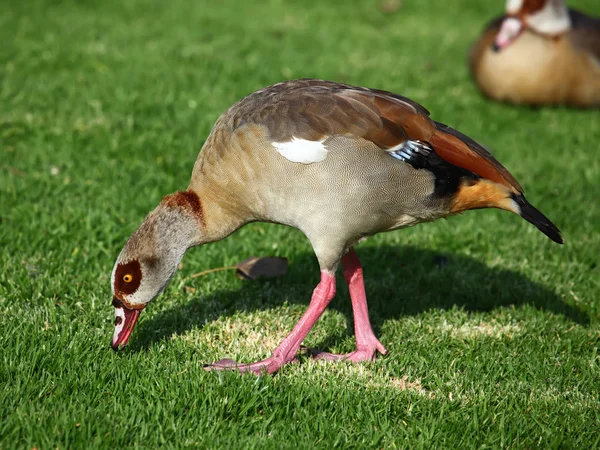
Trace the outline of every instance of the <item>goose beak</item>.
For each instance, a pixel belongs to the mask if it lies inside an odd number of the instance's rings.
[[[504,20],[492,46],[493,50],[497,52],[507,47],[519,36],[523,29],[523,23],[518,19],[513,17],[509,17]]]
[[[142,309],[131,309],[125,306],[123,302],[117,298],[113,298],[113,304],[115,308],[115,327],[111,345],[113,350],[118,351],[121,346],[125,346],[130,336]]]

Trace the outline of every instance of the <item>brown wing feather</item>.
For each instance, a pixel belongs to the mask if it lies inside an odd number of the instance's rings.
[[[457,166],[470,171],[480,176],[504,185],[516,192],[521,193],[522,189],[516,179],[487,151],[479,144],[467,136],[441,123],[433,121],[423,114],[414,113],[402,105],[398,106],[386,96],[377,97],[375,101],[384,117],[394,124],[401,124],[404,131],[409,139],[429,142],[440,157],[446,161]]]
[[[518,193],[522,193],[523,189],[515,178],[486,150],[479,144],[467,136],[441,123],[435,122],[437,131],[432,138],[431,143],[440,157],[450,163],[468,170],[475,173],[480,176],[504,185]]]
[[[232,130],[246,123],[261,124],[267,128],[274,142],[286,142],[294,138],[315,140],[335,135],[343,135],[371,141],[383,149],[393,148],[407,139],[429,142],[441,158],[450,163],[475,173],[480,176],[502,184],[517,192],[523,191],[517,181],[491,154],[473,140],[453,129],[430,119],[428,111],[416,102],[389,92],[358,87],[321,80],[304,79],[279,83],[256,92],[237,103],[226,113],[224,121]]]
[[[391,147],[406,139],[401,122],[390,122],[382,116],[379,106],[375,101],[382,93],[338,83],[316,80],[305,79],[280,83],[256,92],[243,99],[231,108],[221,123],[233,130],[247,123],[256,123],[266,126],[272,139],[277,142],[289,141],[292,137],[313,140],[334,135],[343,135],[370,140],[382,148]],[[390,94],[388,102],[395,103],[395,107],[416,114],[427,111],[413,102],[408,102],[399,96],[394,97]]]
[[[574,46],[582,50],[590,53],[600,60],[600,19],[586,15],[576,10],[569,9],[569,13],[572,25],[572,27],[569,36]]]

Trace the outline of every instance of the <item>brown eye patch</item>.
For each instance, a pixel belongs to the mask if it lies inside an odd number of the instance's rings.
[[[133,260],[125,264],[119,264],[116,269],[115,273],[114,290],[116,296],[121,297],[125,295],[133,294],[138,288],[140,284],[142,274],[140,265],[137,260]]]
[[[543,8],[547,1],[548,0],[524,0],[522,7],[520,12],[523,14],[531,14]]]

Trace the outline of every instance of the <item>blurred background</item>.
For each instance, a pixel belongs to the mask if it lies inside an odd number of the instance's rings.
[[[3,1],[0,5],[0,343],[0,383],[6,383],[0,395],[1,447],[10,448],[17,442],[67,447],[106,444],[156,446],[169,442],[233,445],[241,439],[249,446],[269,442],[271,432],[282,445],[303,437],[330,447],[344,444],[392,446],[400,435],[412,446],[460,447],[467,425],[473,444],[498,446],[511,441],[530,447],[552,447],[552,436],[563,436],[567,447],[584,447],[593,441],[597,414],[600,272],[597,253],[600,246],[600,111],[519,107],[490,102],[476,88],[467,69],[467,53],[487,23],[504,12],[504,1],[390,0],[141,1]],[[433,118],[458,129],[488,147],[522,184],[528,199],[562,229],[566,244],[558,248],[527,223],[500,211],[478,212],[371,238],[357,250],[363,253],[373,324],[391,354],[365,373],[337,371],[332,385],[328,381],[333,368],[293,368],[274,379],[239,378],[234,374],[204,375],[200,363],[230,356],[247,362],[272,350],[263,338],[284,335],[304,309],[319,272],[308,241],[296,230],[268,224],[251,224],[224,241],[189,252],[166,293],[145,312],[124,356],[108,350],[113,323],[109,274],[123,243],[165,194],[187,187],[194,161],[215,120],[235,101],[265,85],[300,77],[319,78],[392,91],[415,100],[431,111]],[[221,272],[189,283],[186,276],[264,254],[288,257],[291,272],[280,280],[250,285]],[[353,342],[348,295],[343,288],[307,343],[332,351],[350,351]],[[500,324],[479,342],[453,332],[484,323]],[[404,376],[433,395],[387,389]],[[599,16],[599,0],[572,0],[568,5]],[[383,388],[371,398],[355,388],[366,376]],[[348,441],[338,437],[358,423],[371,423]],[[531,403],[544,432],[524,412]],[[304,410],[289,407],[298,397],[307,399]],[[290,420],[307,424],[288,435]],[[471,420],[482,416],[490,435]],[[319,394],[331,399],[323,405],[316,400]],[[352,407],[340,411],[335,399]],[[506,435],[505,422],[517,431]]]

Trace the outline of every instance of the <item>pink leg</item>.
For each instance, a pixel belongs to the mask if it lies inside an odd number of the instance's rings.
[[[224,359],[213,364],[205,366],[205,370],[225,370],[230,369],[259,374],[265,372],[269,374],[276,372],[284,365],[294,360],[295,356],[299,349],[301,344],[328,305],[335,294],[335,275],[324,271],[321,274],[321,281],[314,290],[309,307],[300,319],[290,334],[284,339],[274,351],[272,356],[262,361],[250,364],[239,364],[229,359]]]
[[[322,352],[312,352],[316,359],[337,360],[348,360],[353,362],[370,361],[375,358],[377,351],[383,354],[387,353],[386,349],[377,339],[372,330],[368,315],[368,310],[364,282],[363,271],[359,260],[354,250],[350,249],[348,253],[342,258],[343,271],[344,277],[348,285],[352,303],[356,343],[357,349],[353,352],[345,355],[341,355]]]

